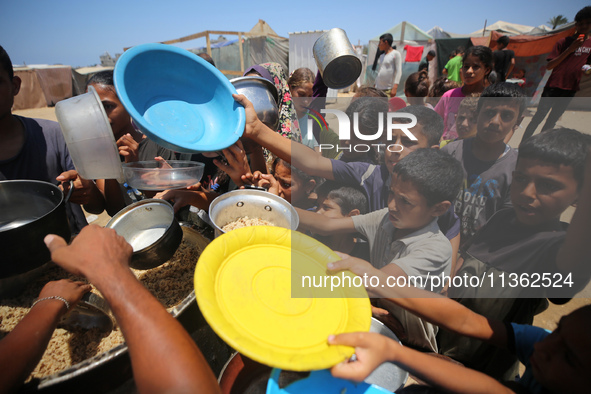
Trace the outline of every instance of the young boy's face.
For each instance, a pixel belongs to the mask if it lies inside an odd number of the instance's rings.
[[[519,108],[514,101],[510,100],[490,99],[485,100],[478,114],[477,121],[477,134],[476,136],[479,140],[488,144],[494,144],[503,141],[506,136],[518,125],[521,120],[519,113]]]
[[[391,141],[381,141],[386,144],[384,147],[384,153],[385,165],[391,175],[394,167],[399,161],[410,153],[418,149],[430,147],[427,140],[422,131],[422,125],[418,124],[414,127],[408,130],[418,139],[415,141],[410,139],[402,130],[398,129],[393,130]],[[392,146],[391,149],[396,152],[392,152],[387,149],[387,146],[397,144],[396,146]]]
[[[591,321],[588,311],[579,309],[561,319],[556,330],[544,339],[534,345],[534,351],[529,360],[532,367],[533,375],[542,386],[550,392],[575,393],[588,392],[591,384],[591,378],[589,374],[591,370],[591,358],[588,354],[591,350],[591,338],[588,334]]]
[[[319,200],[318,208],[316,212],[328,218],[338,219],[347,217],[348,216],[343,214],[341,208],[334,200],[327,197],[323,198]]]
[[[559,218],[563,211],[577,200],[578,196],[577,188],[579,184],[574,177],[574,172],[571,166],[548,164],[538,159],[519,159],[516,165],[511,186],[511,198],[518,220],[524,225],[539,225]]]
[[[119,99],[113,87],[109,87],[98,84],[91,85],[94,87],[99,97],[104,108],[110,123],[112,131],[116,139],[120,138],[132,128],[130,116]]]
[[[476,116],[474,112],[466,108],[459,108],[456,119],[456,130],[458,134],[458,139],[464,139],[472,137],[476,135],[477,127]]]
[[[426,198],[419,193],[411,181],[403,181],[395,172],[392,176],[392,180],[388,198],[389,221],[398,229],[412,230],[419,229],[423,227],[434,219],[436,210],[435,206],[428,207]]]

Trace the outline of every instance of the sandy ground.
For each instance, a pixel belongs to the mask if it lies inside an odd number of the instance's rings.
[[[580,307],[591,303],[591,282],[577,297],[573,299],[565,305],[555,305],[551,304],[547,310],[535,317],[533,324],[553,331],[561,317]],[[583,132],[591,134],[589,126],[591,123],[591,112],[581,111],[566,111],[557,126],[569,127]],[[54,108],[47,108],[41,108],[15,111],[16,114],[28,117],[56,120]],[[527,110],[525,118],[520,127],[514,135],[509,143],[513,147],[517,147],[522,137],[524,131],[531,119],[531,114]],[[99,215],[87,215],[87,221],[103,226],[107,223],[110,218],[105,212]],[[570,207],[561,217],[563,221],[569,222],[574,212],[574,208]]]

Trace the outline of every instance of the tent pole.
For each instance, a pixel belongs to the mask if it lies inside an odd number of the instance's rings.
[[[487,23],[487,19],[485,19],[485,20],[482,36],[484,37],[486,30]]]
[[[239,51],[240,59],[240,70],[243,74],[244,72],[244,61],[243,52],[242,39],[242,35],[239,31],[238,36]]]
[[[211,48],[211,44],[209,32],[208,30],[206,33],[206,40],[207,52],[209,55],[210,56],[212,55]]]
[[[406,21],[403,21],[402,23],[401,32],[401,36],[400,41],[403,45],[404,41],[405,31],[406,25]]]

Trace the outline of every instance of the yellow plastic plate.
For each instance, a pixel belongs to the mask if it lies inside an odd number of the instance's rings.
[[[209,244],[200,257],[195,272],[195,293],[200,310],[212,329],[228,344],[242,354],[256,361],[273,367],[295,371],[304,371],[328,368],[353,355],[354,348],[343,346],[328,346],[327,339],[328,335],[348,332],[369,331],[371,323],[371,306],[365,289],[361,287],[339,287],[330,292],[330,283],[327,288],[308,286],[304,291],[308,298],[292,298],[291,293],[292,280],[299,284],[303,275],[327,276],[326,264],[340,259],[332,250],[312,238],[301,233],[277,227],[255,226],[237,229],[222,235]],[[347,272],[343,275],[353,278],[354,274]]]

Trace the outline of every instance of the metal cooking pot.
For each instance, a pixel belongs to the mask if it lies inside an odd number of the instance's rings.
[[[244,95],[253,105],[259,119],[266,125],[273,130],[277,130],[279,123],[279,110],[278,105],[279,101],[277,89],[273,83],[264,78],[255,76],[248,76],[231,79],[230,81],[236,89],[238,94]]]
[[[319,37],[314,44],[313,49],[314,58],[325,84],[330,88],[337,89],[345,88],[353,84],[360,76],[362,69],[362,65],[346,35],[344,30],[337,28],[333,28]]]
[[[49,234],[57,234],[68,241],[71,235],[68,223],[63,192],[56,185],[46,182],[31,180],[8,180],[0,182],[0,249],[3,255],[0,264],[0,278],[6,278],[30,271],[50,261],[50,253],[43,241],[44,237]]]
[[[23,392],[54,393],[83,393],[87,394],[112,392],[113,393],[123,393],[134,392],[132,379],[132,372],[127,343],[123,343],[106,352],[94,356],[58,373],[39,379],[33,380],[25,385]],[[176,318],[190,334],[202,351],[210,367],[216,375],[220,372],[225,362],[231,355],[231,350],[210,328],[201,314],[197,305],[194,291],[191,291],[178,306],[174,307],[170,312],[172,316]],[[202,251],[207,245],[209,241],[193,228],[182,225],[182,231],[186,240]]]
[[[174,209],[167,201],[159,199],[145,199],[130,205],[120,211],[112,217],[105,227],[114,229],[117,233],[125,238],[132,246],[134,251],[129,265],[133,268],[143,270],[153,268],[165,262],[175,253],[183,238],[183,233],[174,215]]]
[[[209,208],[209,215],[210,219],[214,225],[215,237],[224,233],[221,228],[227,224],[242,217],[256,218],[268,221],[280,227],[296,230],[299,224],[299,218],[294,208],[285,200],[269,192],[252,189],[241,189],[228,192],[221,195],[212,201]]]

